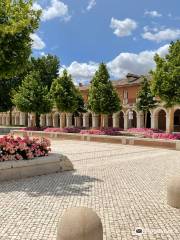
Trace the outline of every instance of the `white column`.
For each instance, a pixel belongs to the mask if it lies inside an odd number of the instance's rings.
[[[68,129],[70,127],[72,127],[72,118],[73,114],[72,113],[67,113],[66,115],[67,125]]]
[[[113,128],[118,128],[119,126],[119,113],[114,113],[113,116]]]
[[[88,113],[84,113],[83,116],[83,127],[85,128],[89,128],[89,114]]]
[[[66,126],[65,119],[65,113],[61,113],[60,116],[60,128],[64,128]]]
[[[152,114],[151,117],[151,128],[157,129],[158,127],[158,115],[156,115]]]
[[[124,130],[127,130],[128,128],[128,114],[124,114]]]
[[[98,128],[99,126],[99,115],[97,114],[93,114],[92,117],[92,127],[94,128]]]
[[[144,117],[143,113],[137,113],[137,128],[144,128]]]
[[[101,117],[102,121],[102,127],[107,128],[108,126],[108,115],[102,115],[102,119]]]
[[[51,114],[46,114],[46,126],[52,126],[53,125],[52,122],[52,118]]]
[[[21,125],[25,126],[26,124],[26,114],[22,112],[20,112],[20,125]]]

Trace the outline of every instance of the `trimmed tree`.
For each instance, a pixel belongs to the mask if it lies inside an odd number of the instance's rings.
[[[177,42],[172,42],[170,45],[169,49],[169,53],[163,58],[156,54],[154,59],[156,63],[156,68],[155,70],[151,72],[152,76],[152,90],[155,95],[160,97],[161,100],[164,101],[167,107],[170,107],[180,103],[180,40],[175,41]]]
[[[73,113],[77,110],[78,106],[77,95],[77,91],[72,80],[72,79],[71,75],[68,74],[66,70],[64,70],[62,76],[59,77],[53,81],[50,92],[59,111],[67,113]]]
[[[0,3],[0,78],[7,78],[14,77],[18,73],[24,70],[27,64],[29,57],[31,53],[31,48],[32,44],[31,35],[38,27],[40,18],[41,11],[36,11],[32,9],[33,0],[29,0],[25,1],[19,0],[14,1],[10,0],[1,0]]]
[[[180,39],[175,42],[170,43],[169,52],[164,58],[162,58],[158,55],[156,55],[154,59],[156,63],[156,68],[155,70],[151,72],[152,76],[152,89],[153,93],[157,96],[164,102],[166,107],[172,107],[177,104],[180,104]],[[174,122],[174,113],[173,109],[170,110],[169,121],[169,125],[165,127],[167,127],[167,131],[169,132],[173,131],[174,127],[173,128]]]
[[[37,72],[31,72],[30,74],[26,76],[21,85],[16,92],[15,91],[13,97],[12,101],[17,107],[20,111],[28,113],[32,112],[35,113],[36,119],[36,127],[40,127],[40,115],[42,114],[49,113],[51,110],[53,105],[47,86],[43,86],[43,85],[40,78],[40,74]]]
[[[150,82],[145,76],[141,84],[141,88],[138,93],[137,97],[138,99],[138,103],[137,101],[136,106],[138,111],[142,111],[144,115],[144,122],[146,128],[147,126],[147,115],[150,110],[156,107],[158,103],[156,99],[154,94],[152,94],[150,86]]]
[[[98,114],[105,115],[112,114],[120,110],[121,109],[121,105],[120,100],[117,93],[114,88],[111,81],[110,82],[110,77],[106,66],[103,62],[99,65],[99,69],[96,72],[91,82],[91,85],[89,90],[88,101],[88,109],[93,112]]]
[[[51,85],[54,79],[58,77],[59,69],[59,64],[60,66],[59,60],[57,57],[49,54],[49,55],[41,57],[42,58],[31,58],[32,69],[39,72],[42,83],[48,87],[49,90],[51,87]]]

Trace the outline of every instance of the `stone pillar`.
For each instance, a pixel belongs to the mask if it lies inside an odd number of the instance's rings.
[[[75,126],[77,127],[81,127],[81,121],[80,117],[75,117]]]
[[[46,126],[52,126],[53,125],[52,121],[52,117],[51,114],[46,114]]]
[[[91,209],[83,207],[76,207],[78,208],[73,208],[68,210],[64,215],[58,227],[57,238],[57,240],[103,240],[103,229],[102,225],[101,220],[97,214]]]
[[[16,115],[12,114],[12,125],[15,125],[15,116]]]
[[[144,128],[145,127],[144,124],[144,117],[143,113],[138,113],[137,116],[137,128]]]
[[[8,125],[9,127],[10,123],[10,118],[9,113],[7,113],[6,118],[6,125]]]
[[[104,115],[106,114],[102,115],[101,120],[102,118],[102,127],[107,128],[108,126],[108,115]]]
[[[62,128],[66,127],[66,118],[65,113],[61,113],[60,116],[60,128]]]
[[[174,109],[172,106],[172,109],[171,107],[166,115],[166,132],[169,133],[173,132],[174,130]]]
[[[119,126],[119,113],[114,113],[113,116],[113,128],[118,128]]]
[[[99,126],[99,115],[97,114],[93,114],[92,117],[92,128],[98,128]]]
[[[67,113],[66,116],[66,121],[68,129],[70,127],[72,127],[72,118],[73,114],[71,113]]]
[[[41,114],[40,119],[40,124],[43,128],[44,127],[46,126],[46,116],[43,114]]]
[[[124,130],[127,130],[128,128],[128,114],[124,114]]]
[[[2,125],[2,115],[0,115],[0,125]]]
[[[83,116],[83,127],[85,128],[89,128],[89,114],[88,113],[84,113]]]
[[[26,124],[26,114],[22,112],[20,112],[20,125],[21,125],[25,126]]]
[[[6,126],[6,115],[3,115],[2,120],[2,125],[5,126]]]

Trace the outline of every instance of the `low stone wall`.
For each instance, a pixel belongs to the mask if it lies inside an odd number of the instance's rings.
[[[4,162],[0,162],[0,181],[12,180],[36,176],[47,174],[73,170],[73,166],[69,159],[65,156],[60,154],[50,153],[48,156],[35,158],[31,160],[10,161]]]
[[[57,133],[38,131],[22,131],[12,130],[11,133],[18,136],[27,136],[27,135],[31,137],[45,137],[54,140],[70,140],[91,141],[98,142],[113,143],[120,144],[144,146],[158,148],[163,148],[180,151],[180,141],[170,140],[153,139],[149,138],[144,138],[128,136],[115,136],[95,135],[87,135],[72,133]]]
[[[3,134],[7,134],[11,132],[11,130],[18,130],[21,128],[19,127],[4,127],[0,126],[0,134],[2,135]]]

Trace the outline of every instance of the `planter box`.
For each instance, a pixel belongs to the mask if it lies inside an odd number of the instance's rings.
[[[4,162],[0,162],[0,182],[2,181],[19,179],[24,178],[36,176],[53,173],[61,172],[66,171],[70,171],[74,169],[72,164],[69,159],[65,156],[60,154],[54,154],[52,153],[45,157],[41,157],[35,158],[31,160],[10,161]]]

